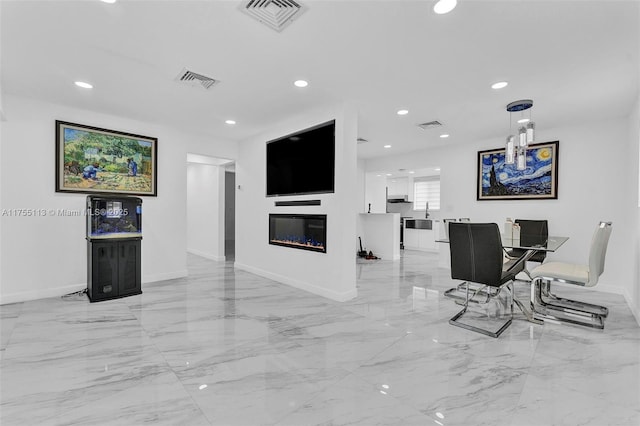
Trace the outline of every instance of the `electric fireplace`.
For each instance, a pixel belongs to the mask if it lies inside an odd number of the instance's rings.
[[[319,252],[326,253],[326,215],[290,214],[269,214],[269,244]]]

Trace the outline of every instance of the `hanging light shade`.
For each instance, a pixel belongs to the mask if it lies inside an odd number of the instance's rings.
[[[526,169],[527,157],[527,153],[526,148],[520,148],[518,149],[517,162],[517,170],[521,170],[521,171]]]
[[[505,153],[505,164],[514,164],[515,162],[516,149],[515,144],[515,136],[513,135],[509,135],[506,140]]]
[[[527,139],[526,128],[523,126],[519,128],[518,135],[518,144],[519,148],[523,148],[526,149],[527,147]]]
[[[535,123],[531,121],[529,121],[526,126],[526,134],[527,144],[533,143],[535,139]]]

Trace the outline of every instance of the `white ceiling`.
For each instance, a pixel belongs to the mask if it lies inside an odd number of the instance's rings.
[[[639,61],[639,1],[459,0],[457,9],[447,15],[434,15],[432,0],[347,1],[301,0],[308,9],[282,32],[276,32],[239,11],[239,1],[185,1],[121,0],[111,5],[96,0],[60,1],[2,0],[0,4],[2,92],[148,121],[159,122],[224,139],[241,141],[300,111],[346,101],[355,103],[359,112],[359,136],[370,141],[357,147],[361,159],[495,137],[497,145],[503,140],[510,122],[505,104],[521,98],[534,99],[533,117],[539,128],[627,115],[638,97]],[[184,67],[221,81],[209,90],[177,83],[174,79]],[[421,130],[415,124],[433,120],[441,120],[450,139],[440,139],[438,130]],[[72,85],[77,79],[91,82],[95,88],[89,92]],[[490,84],[506,79],[511,85],[499,91],[491,90]],[[294,79],[307,79],[311,84],[303,90],[293,86]],[[395,112],[402,107],[411,111],[401,118]],[[229,117],[237,121],[236,127],[224,124]]]

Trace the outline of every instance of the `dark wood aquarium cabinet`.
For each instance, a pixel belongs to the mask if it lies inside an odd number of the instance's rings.
[[[88,242],[88,284],[87,289],[89,298],[92,302],[128,296],[142,293],[141,288],[141,239],[128,240],[124,239],[120,241],[104,241]]]
[[[94,196],[87,196],[87,252],[88,258],[87,273],[87,293],[90,301],[94,302],[141,294],[141,249],[142,245],[141,218],[141,199],[136,197]]]

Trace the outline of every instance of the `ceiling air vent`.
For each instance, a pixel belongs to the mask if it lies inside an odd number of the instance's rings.
[[[357,143],[359,144],[368,143],[369,141],[363,138],[359,138],[361,137],[357,138]]]
[[[424,130],[440,127],[442,126],[442,123],[436,120],[428,122],[425,123],[419,124],[418,123],[418,127],[422,128]]]
[[[300,4],[292,0],[245,0],[240,5],[240,9],[245,13],[273,29],[280,32],[296,18],[304,12],[305,8]]]
[[[196,73],[185,68],[180,73],[176,78],[177,81],[183,82],[193,86],[201,86],[206,89],[210,89],[214,85],[219,82],[219,81],[201,74]]]

